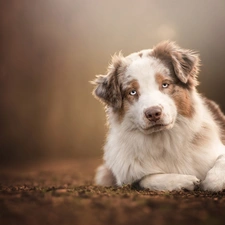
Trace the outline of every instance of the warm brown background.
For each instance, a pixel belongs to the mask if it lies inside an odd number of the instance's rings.
[[[88,81],[94,78],[95,74],[104,73],[113,53],[122,50],[125,55],[141,49],[150,48],[161,40],[168,39],[174,40],[183,47],[194,49],[200,52],[203,66],[200,75],[201,84],[199,88],[205,95],[217,101],[225,111],[225,6],[225,0],[194,0],[186,1],[176,0],[172,1],[162,0],[127,0],[123,1],[89,0],[1,0],[0,4],[0,163],[6,163],[32,161],[43,158],[73,158],[83,156],[100,156],[106,129],[104,125],[105,121],[103,108],[91,95],[92,87]]]

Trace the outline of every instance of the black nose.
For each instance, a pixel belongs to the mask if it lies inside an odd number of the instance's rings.
[[[145,113],[146,118],[150,121],[154,121],[155,122],[160,119],[162,114],[162,110],[161,107],[157,106],[152,106],[154,107],[147,108],[144,113]]]

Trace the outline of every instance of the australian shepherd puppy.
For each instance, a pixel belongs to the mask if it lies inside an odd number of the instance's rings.
[[[174,43],[168,41],[159,44],[152,49],[139,51],[125,57],[121,54],[113,56],[111,64],[106,75],[99,75],[94,82],[95,86],[94,95],[105,104],[108,121],[109,130],[104,150],[104,163],[97,170],[95,180],[97,185],[109,186],[138,183],[141,188],[148,188],[152,190],[179,190],[183,189],[194,190],[197,185],[204,190],[221,191],[225,186],[225,117],[217,104],[201,96],[196,89],[198,83],[196,78],[199,70],[199,57],[195,52],[181,48]]]

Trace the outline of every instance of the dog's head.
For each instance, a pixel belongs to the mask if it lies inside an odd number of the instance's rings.
[[[192,117],[194,112],[191,99],[191,95],[197,84],[196,78],[199,70],[199,58],[197,54],[189,50],[182,49],[172,42],[167,41],[159,44],[152,49],[138,52],[125,57],[120,54],[113,56],[111,64],[106,75],[99,75],[94,82],[95,86],[94,95],[110,108],[113,116],[117,117],[118,121],[125,124],[131,129],[138,129],[147,134],[158,131],[172,128],[176,120],[178,114],[185,117]]]

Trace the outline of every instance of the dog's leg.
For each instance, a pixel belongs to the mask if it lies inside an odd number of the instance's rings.
[[[208,172],[204,181],[202,182],[201,187],[203,190],[216,191],[220,191],[224,189],[225,189],[225,155],[222,155],[218,157],[214,165]]]
[[[103,164],[104,165],[99,166],[97,169],[95,177],[95,184],[102,186],[115,186],[116,184],[116,179],[111,170],[109,169]]]
[[[194,190],[196,186],[198,186],[200,184],[200,180],[196,177],[191,175],[175,174],[151,174],[153,175],[148,175],[142,178],[139,182],[139,186],[142,188],[148,188],[151,190],[155,190],[164,191],[169,190],[167,191],[177,190],[181,190],[185,189],[190,190]]]

